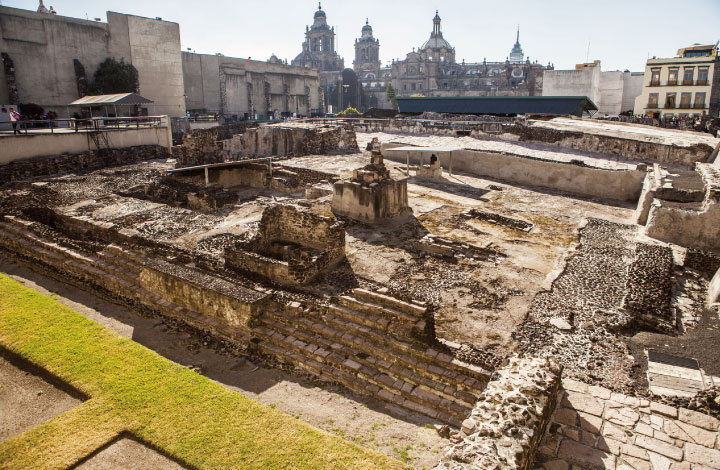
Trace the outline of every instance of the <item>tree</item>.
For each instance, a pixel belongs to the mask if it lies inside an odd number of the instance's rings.
[[[137,69],[131,64],[126,64],[122,58],[119,62],[114,59],[108,58],[99,65],[94,75],[94,80],[92,84],[88,86],[87,92],[91,95],[113,94],[126,93],[137,93],[139,89],[139,79]]]
[[[345,117],[359,116],[362,114],[356,108],[352,107],[348,107],[343,111],[338,113],[338,116],[347,116]]]
[[[397,111],[398,107],[396,99],[396,92],[394,88],[390,82],[389,81],[386,90],[386,94],[390,102],[391,108]]]

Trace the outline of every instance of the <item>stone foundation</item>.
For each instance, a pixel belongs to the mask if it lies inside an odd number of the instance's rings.
[[[309,283],[320,274],[336,266],[345,257],[345,228],[342,222],[301,210],[289,205],[276,205],[265,209],[256,235],[246,242],[225,249],[225,266],[231,269],[258,274],[268,279],[284,284],[300,285]]]
[[[354,131],[341,127],[322,126],[311,124],[292,125],[288,124],[264,125],[258,128],[249,130],[243,134],[234,136],[231,140],[224,142],[224,149],[233,155],[256,156],[291,156],[318,155],[336,152],[353,152],[358,150]]]
[[[335,182],[333,190],[332,210],[335,214],[364,222],[372,223],[413,213],[408,204],[407,189],[407,179],[397,180],[391,178],[389,170],[385,167],[379,141],[375,138],[368,147],[372,149],[371,154],[371,164],[353,171],[353,179],[346,181]]]
[[[661,194],[669,195],[667,191],[660,193],[657,188],[668,184],[667,179],[663,177],[665,173],[655,180],[655,197],[652,202],[649,211],[646,224],[646,232],[648,236],[664,241],[673,243],[686,247],[720,253],[720,169],[716,168],[709,164],[698,164],[696,168],[697,173],[701,179],[703,193],[701,202],[692,201],[688,202],[678,201],[676,195],[688,193],[684,191],[673,191],[671,200],[663,199]],[[684,184],[679,181],[678,186]]]
[[[462,423],[461,430],[451,436],[452,443],[446,450],[435,470],[527,470],[533,468],[535,454],[555,408],[561,380],[561,366],[552,359],[514,359],[503,369],[496,371],[468,418]]]

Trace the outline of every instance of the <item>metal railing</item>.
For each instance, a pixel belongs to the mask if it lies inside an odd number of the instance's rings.
[[[161,116],[144,116],[142,117],[98,117],[74,119],[30,120],[8,121],[0,121],[0,135],[5,134],[15,134],[19,133],[25,135],[32,133],[48,133],[53,134],[56,132],[97,132],[103,130],[115,130],[160,127],[163,117]]]

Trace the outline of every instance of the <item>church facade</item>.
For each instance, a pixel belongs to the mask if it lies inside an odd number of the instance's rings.
[[[546,66],[531,61],[525,55],[519,41],[519,30],[514,44],[505,61],[491,62],[457,62],[455,48],[443,37],[440,14],[436,11],[430,36],[418,49],[408,53],[404,60],[395,60],[387,67],[382,66],[379,40],[374,36],[373,29],[367,19],[354,43],[355,55],[351,68],[345,68],[344,60],[337,54],[335,28],[328,25],[326,13],[320,4],[312,26],[307,26],[301,53],[292,61],[293,65],[318,69],[320,77],[320,86],[323,92],[323,109],[337,111],[352,105],[362,111],[375,107],[387,109],[391,107],[388,90],[391,86],[397,96],[542,96],[543,71],[554,69],[550,63]]]
[[[505,61],[497,62],[482,61],[473,63],[457,62],[455,50],[443,36],[440,17],[437,11],[433,21],[433,29],[428,40],[418,49],[408,53],[405,60],[393,61],[391,69],[392,82],[397,94],[403,96],[421,95],[426,96],[542,96],[542,79],[544,71],[553,67],[549,64],[546,66],[531,62],[524,54],[519,41],[519,31],[514,45]]]

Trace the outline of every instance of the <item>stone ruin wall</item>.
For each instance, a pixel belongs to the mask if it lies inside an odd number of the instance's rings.
[[[645,162],[654,162],[672,165],[692,166],[697,162],[707,162],[714,150],[711,146],[702,144],[686,147],[681,147],[573,131],[567,131],[535,127],[531,125],[502,123],[492,123],[498,132],[489,131],[487,123],[440,124],[435,122],[417,122],[399,119],[367,121],[363,124],[354,125],[356,130],[364,132],[377,132],[442,135],[449,136],[468,135],[472,137],[484,139],[500,139],[513,141],[542,143],[571,149],[615,155],[621,158]]]
[[[269,125],[250,130],[243,134],[234,136],[224,147],[231,153],[248,156],[293,156],[318,155],[339,152],[353,152],[359,150],[354,131],[343,127],[291,126]]]
[[[407,180],[389,180],[373,186],[364,186],[360,183],[349,181],[335,182],[334,187],[334,195],[332,201],[332,209],[335,214],[370,223],[392,218],[408,213],[407,196]]]
[[[269,189],[290,194],[294,194],[304,191],[307,186],[319,183],[332,181],[337,178],[331,174],[309,169],[284,166],[273,164],[271,173],[267,163],[237,162],[238,164],[207,168],[209,185],[217,185],[223,189],[234,188],[240,186],[262,189]],[[205,170],[201,168],[180,172],[172,173],[167,179],[174,184],[182,184],[193,185],[200,188],[205,186]]]
[[[337,220],[299,210],[291,205],[275,205],[265,209],[256,235],[246,242],[225,249],[225,262],[227,268],[258,274],[271,280],[285,284],[301,285],[310,282],[323,271],[330,269],[342,260],[345,254],[345,225]],[[272,253],[272,243],[285,242],[317,250],[316,254],[307,253],[300,249],[294,249],[289,252],[286,260],[279,260]]]
[[[646,235],[656,239],[702,250],[720,253],[720,171],[709,164],[698,164],[695,169],[701,176],[705,185],[705,196],[703,201],[694,207],[684,207],[685,205],[655,200],[649,204],[649,209],[646,225]],[[655,195],[651,193],[649,198]]]
[[[118,149],[111,149],[97,150],[71,155],[66,154],[15,161],[5,165],[0,165],[0,182],[4,183],[23,179],[60,174],[74,173],[131,164],[154,159],[165,159],[170,157],[167,148],[160,146],[140,146]]]
[[[452,434],[450,438],[451,443],[444,452],[439,464],[433,470],[533,470],[534,457],[555,409],[561,381],[562,367],[552,359],[540,358],[512,358],[507,366],[495,372],[469,416],[462,424],[460,431]]]

